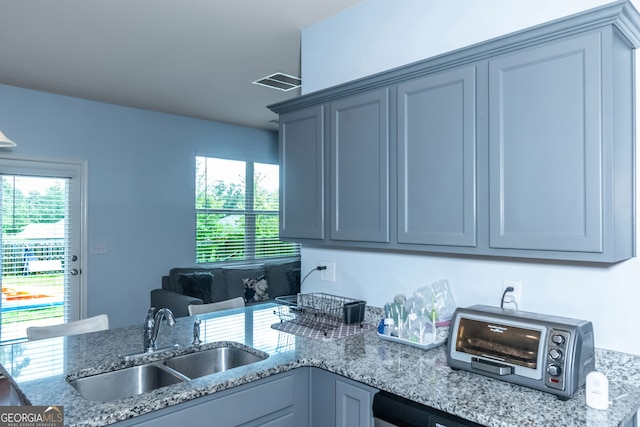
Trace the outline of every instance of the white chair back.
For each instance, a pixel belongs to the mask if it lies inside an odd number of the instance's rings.
[[[96,316],[76,321],[47,326],[36,326],[28,327],[26,331],[29,340],[37,340],[62,336],[66,336],[105,330],[109,328],[108,314],[102,314]]]
[[[223,301],[205,304],[190,304],[188,307],[188,311],[190,315],[202,314],[212,312],[236,308],[240,308],[245,306],[244,297],[236,297],[236,298],[225,300]]]

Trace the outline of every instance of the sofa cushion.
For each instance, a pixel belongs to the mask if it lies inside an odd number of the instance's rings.
[[[244,297],[245,303],[252,303],[262,301],[267,301],[270,299],[269,292],[269,285],[265,276],[262,276],[258,278],[247,278],[243,279],[244,291]]]
[[[213,275],[212,292],[212,302],[217,302],[226,300],[231,298],[229,295],[223,268],[213,268],[210,270]]]
[[[190,273],[181,274],[178,279],[183,290],[183,294],[193,297],[201,299],[203,303],[207,304],[212,302],[212,293],[213,275],[209,272],[196,272]]]
[[[269,294],[272,299],[278,296],[298,294],[299,290],[299,275],[300,261],[292,261],[290,262],[267,264],[265,266],[266,276],[269,286]],[[296,276],[292,276],[290,272],[295,269],[298,269],[298,282],[297,287],[295,281]]]
[[[261,267],[252,267],[248,268],[225,268],[224,273],[228,295],[228,299],[239,297],[244,297],[245,295],[244,279],[258,279],[261,277],[265,276],[265,270]]]
[[[168,289],[180,293],[184,293],[180,282],[179,277],[184,274],[189,274],[198,272],[211,273],[211,269],[205,268],[189,267],[184,268],[172,268],[169,272],[169,280]]]
[[[287,271],[287,276],[288,280],[291,290],[291,295],[295,295],[301,292],[301,268],[293,268]]]

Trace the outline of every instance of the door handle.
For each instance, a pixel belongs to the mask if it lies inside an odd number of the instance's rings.
[[[79,274],[79,270],[74,268],[70,270],[70,274],[76,276],[74,275],[78,275]]]
[[[471,363],[471,368],[491,373],[502,376],[509,375],[513,373],[513,367],[506,365],[473,357]]]

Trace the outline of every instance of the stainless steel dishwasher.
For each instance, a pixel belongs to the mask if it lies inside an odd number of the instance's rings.
[[[373,403],[374,427],[387,427],[391,426],[412,427],[482,427],[481,425],[443,412],[393,394],[384,391],[380,391],[374,395]]]

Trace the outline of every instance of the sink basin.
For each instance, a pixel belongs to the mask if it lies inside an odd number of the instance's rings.
[[[268,355],[263,355],[245,350],[241,348],[228,346],[225,346],[174,357],[163,362],[164,365],[192,379],[261,361],[267,359]]]
[[[179,376],[159,366],[152,364],[138,366],[99,374],[70,381],[70,383],[84,398],[93,401],[108,401],[148,392],[163,387],[179,383],[183,381]]]
[[[232,346],[222,346],[206,350],[177,356],[164,360],[76,379],[68,382],[86,399],[93,401],[108,401],[144,393],[163,387],[211,374],[254,363],[268,358],[268,354]]]

